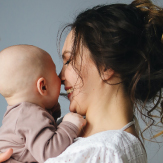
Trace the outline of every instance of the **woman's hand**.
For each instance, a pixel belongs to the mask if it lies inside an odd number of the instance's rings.
[[[5,161],[8,160],[11,156],[13,152],[13,149],[9,148],[11,149],[9,149],[5,152],[4,153],[0,153],[0,163]]]

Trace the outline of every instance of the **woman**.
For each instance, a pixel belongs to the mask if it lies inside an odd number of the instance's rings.
[[[163,22],[163,10],[155,6],[148,0],[137,0],[129,5],[121,4],[98,6],[80,13],[75,20],[70,26],[71,30],[67,37],[62,51],[63,63],[63,68],[61,72],[60,77],[67,91],[70,102],[70,111],[85,115],[87,120],[87,124],[79,138],[59,156],[55,158],[48,159],[45,163],[62,162],[72,162],[76,163],[85,162],[89,163],[93,162],[108,162],[121,163],[119,162],[132,163],[139,162],[143,163],[147,162],[146,152],[139,138],[139,134],[135,128],[134,121],[138,110],[142,116],[147,117],[153,122],[152,111],[157,109],[157,107],[161,102],[161,89],[163,86],[163,48],[162,44]],[[158,102],[151,108],[146,107],[146,104],[154,99]],[[163,105],[159,116],[162,124],[163,110]]]

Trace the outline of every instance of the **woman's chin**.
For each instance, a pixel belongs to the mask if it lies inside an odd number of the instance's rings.
[[[77,113],[83,116],[87,115],[86,114],[86,109],[83,109],[83,107],[81,108],[80,106],[82,105],[78,103],[75,103],[77,102],[73,100],[73,101],[70,102],[70,104],[69,108],[70,112]]]
[[[75,107],[71,107],[71,106],[70,104],[69,110],[70,112],[77,113],[76,108]]]

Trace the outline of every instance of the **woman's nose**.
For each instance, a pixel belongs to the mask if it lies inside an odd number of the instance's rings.
[[[60,78],[61,82],[61,84],[64,84],[65,79],[64,76],[63,69],[62,69],[58,76]]]

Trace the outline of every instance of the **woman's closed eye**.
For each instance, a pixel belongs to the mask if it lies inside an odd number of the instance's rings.
[[[71,61],[70,59],[68,60],[67,61],[64,65],[68,65]]]

